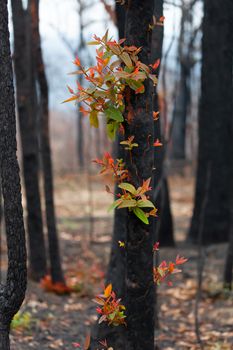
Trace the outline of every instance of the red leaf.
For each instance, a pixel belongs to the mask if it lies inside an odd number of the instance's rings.
[[[74,90],[68,86],[67,87],[68,89],[71,94],[74,94]]]
[[[81,63],[79,58],[77,56],[74,61],[74,64],[78,66],[81,66]]]
[[[155,64],[151,64],[148,66],[151,66],[153,70],[155,70],[159,67],[160,63],[160,59],[158,59],[153,63]]]
[[[153,251],[158,251],[159,249],[159,242],[156,242],[153,246]]]
[[[158,140],[160,139],[156,139],[156,140],[153,145],[155,147],[161,147],[162,145],[162,143]]]
[[[177,254],[176,261],[176,265],[180,265],[183,264],[188,261],[188,259],[180,256],[178,255]]]

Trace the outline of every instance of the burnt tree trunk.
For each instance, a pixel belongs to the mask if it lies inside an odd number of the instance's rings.
[[[232,160],[232,155],[230,152],[230,143],[232,142],[231,127],[232,111],[231,107],[232,95],[232,60],[229,51],[229,32],[232,28],[229,18],[231,0],[220,2],[217,0],[204,0],[204,7],[203,31],[202,48],[202,63],[201,96],[199,114],[199,133],[198,164],[195,197],[194,209],[191,226],[189,234],[189,239],[194,242],[197,242],[198,228],[200,224],[200,211],[201,205],[205,191],[205,175],[207,171],[207,164],[211,163],[211,174],[208,198],[208,204],[206,209],[205,220],[203,231],[203,244],[209,244],[227,241],[229,235],[230,217],[230,195],[229,188],[231,175],[229,171],[228,166]],[[216,38],[218,38],[217,43],[216,47]]]
[[[173,229],[173,225],[170,204],[169,192],[167,180],[162,170],[164,154],[164,148],[155,149],[154,156],[155,169],[153,177],[154,186],[153,193],[153,199],[159,211],[159,217],[151,220],[153,220],[154,240],[159,240],[162,246],[174,246]],[[125,251],[119,248],[118,241],[126,241],[127,221],[127,209],[122,209],[120,210],[115,210],[114,216],[113,237],[109,264],[107,274],[106,283],[112,283],[114,291],[122,298],[125,296],[125,283],[124,279],[125,271]],[[152,34],[152,51],[150,61],[151,62],[162,58],[163,27],[157,25]],[[125,38],[125,7],[116,2],[116,15],[119,38]],[[125,158],[125,154],[124,147],[118,144],[121,140],[118,135],[118,139],[114,145],[114,158]],[[158,20],[163,14],[163,1],[161,0],[155,2],[154,14]],[[161,130],[160,119],[154,123],[154,139],[158,138],[161,139]],[[159,111],[158,96],[155,90],[154,99],[154,110]]]
[[[229,242],[228,247],[225,264],[224,273],[224,288],[231,290],[232,290],[232,284],[233,280],[232,276],[233,272],[233,210],[231,207],[231,226],[229,234]]]
[[[230,221],[229,238],[228,249],[226,257],[224,273],[224,287],[231,290],[233,286],[232,287],[233,277],[233,117],[232,119],[233,113],[233,99],[231,94],[231,100],[229,95],[228,105],[229,111],[231,115],[230,128],[231,134],[230,153],[231,161],[229,166],[230,180]],[[233,44],[232,46],[233,38],[233,2],[229,0],[227,2],[229,7],[225,10],[228,10],[228,36],[227,34],[228,42],[228,47],[227,45],[225,53],[228,57],[229,70],[229,74],[233,75],[233,70],[230,74],[230,67],[233,68]],[[231,87],[229,86],[232,95],[233,93],[233,82],[231,79]]]
[[[30,68],[31,64],[31,45],[28,30],[28,18],[26,10],[23,10],[22,0],[15,0],[10,3],[12,3],[12,8],[14,35],[14,64],[16,77],[17,103],[22,149],[22,154],[24,181],[25,185],[27,209],[27,228],[29,240],[29,247],[30,275],[34,280],[38,281],[46,275],[46,253],[43,231],[42,215],[39,186],[38,161],[38,142],[36,128],[36,112],[30,108],[33,91],[35,94],[35,88],[31,90],[31,72]],[[32,82],[35,86],[35,75]]]
[[[158,210],[158,218],[153,219],[154,240],[158,240],[162,246],[174,246],[172,213],[171,215],[169,189],[164,167],[165,145],[161,148],[159,147],[154,149],[154,167],[155,169],[153,175],[153,200]],[[162,60],[162,51],[164,30],[163,26],[156,26],[153,31],[152,36],[152,49],[150,61],[154,62],[159,59]],[[163,0],[156,0],[155,2],[154,15],[157,20],[163,16]],[[160,117],[154,124],[154,140],[158,139],[164,141],[163,135],[161,133],[161,126]],[[153,111],[159,111],[159,105],[157,89],[155,89],[153,100]],[[159,75],[160,65],[157,70],[157,74]]]
[[[15,109],[13,79],[9,37],[8,22],[7,0],[0,0],[0,168],[2,184],[7,242],[8,256],[8,267],[6,285],[0,284],[0,350],[10,350],[9,337],[9,333],[10,323],[13,317],[20,307],[24,299],[26,288],[27,279],[26,260],[25,231],[24,233],[23,213],[21,199],[21,191],[19,173],[19,168],[16,155],[16,130]]]
[[[80,169],[82,172],[84,169],[85,164],[84,149],[84,141],[83,114],[79,111],[81,104],[82,103],[78,103],[77,120],[77,147],[78,161]],[[77,51],[78,55],[82,58],[82,54],[85,48],[85,42],[83,34],[84,30],[84,25],[83,20],[85,5],[83,1],[84,0],[80,0],[78,1],[79,7],[79,43]],[[83,75],[78,75],[78,80],[77,78],[78,83],[82,86],[83,80]]]
[[[35,64],[39,88],[41,108],[40,125],[40,135],[42,154],[43,180],[46,212],[46,216],[48,235],[49,249],[50,265],[52,281],[64,283],[64,279],[62,269],[59,248],[59,242],[56,224],[54,201],[53,176],[50,141],[49,122],[49,106],[48,85],[46,77],[41,47],[39,28],[39,0],[29,0],[29,7],[31,22],[33,45],[34,43],[33,52],[33,57]]]
[[[186,26],[188,22],[192,21],[191,10],[190,5],[183,3],[182,8],[182,12],[180,26],[180,31],[178,45],[178,56],[177,63],[180,68],[179,77],[178,75],[179,82],[173,110],[173,115],[172,142],[171,157],[174,159],[185,159],[185,150],[186,128],[186,123],[189,105],[190,105],[190,78],[191,70],[190,57],[192,54],[191,50],[188,50],[186,46],[185,38],[188,34]]]
[[[127,313],[127,321],[126,344],[125,349],[130,350],[154,350],[154,310],[155,292],[153,278],[153,255],[152,251],[153,239],[153,233],[151,225],[146,225],[139,220],[132,212],[128,212],[127,227],[126,252],[126,263],[125,302]],[[154,138],[154,129],[152,111],[152,89],[149,83],[145,83],[145,94],[137,95],[132,91],[129,91],[130,97],[130,101],[126,102],[126,111],[129,103],[133,109],[134,115],[130,123],[125,122],[125,135],[126,139],[131,135],[135,135],[135,140],[139,145],[137,149],[132,151],[132,163],[128,154],[126,160],[126,165],[132,177],[132,182],[136,188],[141,185],[141,181],[152,177],[154,150],[153,144]],[[152,18],[154,7],[154,0],[136,0],[128,2],[126,17],[126,31],[127,45],[133,45],[143,48],[138,57],[144,64],[149,64],[151,52],[151,33],[149,30],[149,24],[152,23]]]
[[[174,120],[172,134],[172,143],[171,156],[173,159],[186,160],[186,122],[189,110],[190,104],[190,81],[191,67],[186,68],[184,64],[181,63],[180,66],[181,71],[179,77],[180,81],[178,85],[178,90],[177,95],[174,106],[173,115]]]
[[[153,236],[152,227],[145,225],[136,217],[125,209],[115,210],[113,239],[109,266],[107,276],[107,283],[112,283],[114,290],[126,305],[127,315],[127,327],[122,326],[113,328],[107,326],[103,323],[95,327],[93,334],[94,340],[107,338],[109,345],[120,350],[154,349],[154,307],[155,293],[153,279],[153,258],[152,254]],[[145,94],[136,97],[131,90],[131,101],[135,115],[132,124],[125,123],[125,139],[131,135],[135,135],[135,140],[139,145],[138,150],[133,152],[133,168],[127,153],[119,143],[121,138],[118,138],[114,152],[117,158],[122,158],[127,162],[126,166],[132,175],[132,181],[135,186],[141,185],[141,181],[152,177],[153,159],[153,152],[152,141],[154,136],[152,112],[152,91],[147,85]],[[149,24],[152,20],[154,1],[142,2],[135,0],[126,5],[127,11],[126,34],[124,29],[126,10],[124,6],[116,5],[117,24],[120,38],[127,37],[127,45],[143,46],[140,58],[145,65],[149,63],[151,43],[150,39]],[[119,249],[118,240],[127,242],[127,250]],[[150,147],[148,148],[148,134],[152,135]],[[136,174],[140,174],[140,181]],[[91,348],[95,349],[94,342]]]

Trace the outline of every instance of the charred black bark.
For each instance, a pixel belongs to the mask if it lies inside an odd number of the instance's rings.
[[[111,328],[102,324],[95,328],[93,335],[94,340],[107,338],[110,345],[114,348],[121,350],[143,349],[147,350],[154,349],[154,287],[152,270],[153,266],[152,248],[153,240],[152,227],[142,224],[138,218],[124,209],[115,210],[114,229],[112,247],[109,266],[107,277],[107,283],[112,282],[114,290],[126,305],[127,315],[127,328],[123,327]],[[138,150],[133,152],[133,166],[122,146],[118,144],[118,139],[115,151],[117,158],[123,158],[126,163],[132,177],[133,184],[138,187],[142,181],[152,176],[153,160],[153,152],[152,141],[154,136],[152,112],[152,92],[148,84],[144,95],[136,97],[133,92],[129,90],[131,97],[131,103],[135,114],[133,120],[130,124],[125,122],[126,138],[131,135],[135,135],[135,140],[139,145]],[[149,62],[151,42],[150,39],[149,24],[152,23],[153,5],[154,1],[142,1],[135,0],[128,3],[126,29],[126,33],[124,33],[125,21],[125,7],[117,5],[116,10],[118,23],[119,37],[127,37],[127,45],[134,45],[143,47],[140,59],[147,65]],[[127,241],[127,246],[125,250],[120,250],[118,244],[118,240]],[[148,148],[148,139],[152,140]]]
[[[231,128],[232,111],[231,107],[232,99],[232,59],[229,51],[230,35],[232,28],[229,17],[231,2],[230,0],[221,3],[217,0],[204,0],[204,7],[203,31],[202,48],[202,62],[201,97],[199,113],[199,133],[198,164],[195,197],[195,203],[191,226],[189,234],[189,239],[194,242],[197,242],[197,235],[200,222],[200,211],[201,205],[205,191],[205,175],[207,171],[207,164],[211,163],[211,175],[203,234],[203,243],[208,244],[227,241],[229,235],[230,217],[230,193],[229,188],[231,175],[229,171],[228,166],[232,160],[232,154],[230,154],[230,145],[232,141]]]
[[[125,38],[125,24],[126,10],[124,6],[123,6],[118,2],[115,3],[115,8],[116,16],[117,26],[119,37],[119,39],[121,39]]]
[[[170,205],[168,185],[162,170],[163,165],[164,151],[163,149],[158,148],[154,154],[154,162],[156,170],[154,171],[153,180],[154,184],[153,189],[153,196],[154,202],[159,211],[159,217],[153,220],[154,240],[156,239],[160,241],[163,246],[174,246],[173,231],[173,225]],[[122,209],[120,210],[115,210],[112,244],[110,258],[107,274],[107,283],[112,283],[114,289],[120,297],[124,298],[125,290],[124,286],[125,284],[124,278],[125,272],[125,253],[123,250],[119,250],[118,241],[126,241],[127,211]],[[163,26],[158,26],[153,30],[152,39],[152,49],[150,62],[153,62],[158,59],[161,59],[162,54],[163,32]],[[119,37],[121,38],[125,38],[125,15],[126,11],[124,6],[123,6],[116,2],[116,14]],[[124,148],[118,143],[122,140],[118,139],[115,144],[114,158],[125,158]],[[155,2],[154,14],[158,20],[163,14],[163,1],[161,0]],[[154,132],[155,134],[154,139],[159,138],[161,141],[161,134],[160,119],[155,124]],[[159,111],[158,97],[157,93],[155,90],[154,99],[154,110]]]
[[[23,218],[23,213],[21,199],[21,191],[19,173],[19,169],[16,154],[16,130],[15,109],[13,79],[9,37],[8,23],[7,0],[0,0],[0,168],[2,184],[7,242],[8,256],[8,267],[6,285],[0,284],[0,346],[1,350],[9,350],[9,328],[11,320],[22,304],[25,295],[27,278],[25,236]]]
[[[50,265],[52,281],[55,282],[64,282],[59,249],[59,242],[57,230],[54,204],[53,175],[50,143],[49,122],[49,112],[48,87],[42,53],[41,46],[39,28],[39,0],[29,0],[29,8],[31,21],[33,44],[33,57],[35,64],[39,88],[41,108],[40,125],[40,137],[42,153],[43,180],[46,211],[46,217],[48,233],[49,249]]]
[[[141,349],[150,350],[154,349],[154,308],[155,294],[153,278],[153,256],[152,252],[153,238],[153,233],[151,227],[144,224],[132,213],[128,211],[126,250],[126,274],[125,301],[127,313],[127,325],[126,344],[125,349],[130,350],[137,350]],[[136,188],[140,186],[142,181],[152,177],[154,150],[153,146],[154,136],[154,129],[152,111],[152,90],[148,82],[145,87],[145,93],[136,96],[133,91],[129,91],[130,97],[130,101],[126,102],[126,111],[129,103],[133,109],[134,115],[131,122],[126,121],[125,126],[126,133],[125,134],[126,139],[131,135],[135,135],[135,141],[139,144],[138,148],[132,151],[132,163],[129,156],[127,156],[126,165],[132,177],[131,181]],[[152,22],[152,18],[154,7],[154,0],[135,1],[129,1],[126,16],[126,32],[127,44],[143,48],[139,56],[140,60],[145,64],[149,64],[151,44],[151,34],[149,30],[149,26]]]
[[[46,275],[46,253],[43,229],[41,203],[40,199],[38,165],[38,142],[36,130],[36,111],[31,106],[33,98],[32,95],[37,92],[32,88],[30,83],[35,84],[35,75],[32,81],[31,76],[32,70],[30,69],[31,63],[31,53],[30,32],[28,26],[28,18],[26,10],[23,10],[22,0],[15,0],[10,2],[12,3],[12,8],[14,35],[14,64],[16,77],[17,99],[17,105],[21,138],[24,181],[25,185],[27,208],[27,228],[29,240],[29,249],[30,275],[34,280],[38,281]]]
[[[233,213],[231,212],[231,228],[229,234],[229,242],[228,247],[225,264],[224,273],[224,288],[231,290],[232,290],[233,274]],[[232,209],[230,210],[233,211]]]
[[[1,326],[0,324],[0,345],[2,350],[10,350],[10,346],[9,331],[9,326]]]
[[[224,273],[224,287],[231,290],[233,287],[232,283],[233,281],[233,144],[232,140],[233,136],[233,97],[228,100],[229,105],[228,107],[231,112],[231,119],[230,124],[231,138],[230,151],[231,161],[229,165],[230,179],[230,187],[229,191],[230,195],[230,218],[229,239],[228,248],[226,257]],[[232,43],[233,39],[233,5],[232,1],[228,0],[228,41],[228,45],[227,49],[225,53],[229,58],[229,65],[231,61],[231,77],[233,72],[233,47]],[[231,79],[231,91],[233,95],[233,82]],[[230,66],[229,69],[230,74]]]

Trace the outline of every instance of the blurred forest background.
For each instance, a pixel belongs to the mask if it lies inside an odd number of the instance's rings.
[[[124,6],[109,0],[12,0],[8,7],[16,102],[18,154],[23,195],[24,218],[27,237],[29,267],[29,285],[25,301],[12,326],[12,349],[74,349],[74,342],[82,342],[91,324],[96,320],[95,308],[90,298],[102,290],[106,277],[120,296],[124,287],[121,281],[122,266],[118,265],[121,253],[111,253],[111,245],[119,251],[117,241],[124,241],[122,225],[124,218],[107,212],[113,197],[105,191],[106,177],[101,176],[92,160],[103,157],[104,152],[116,153],[113,143],[107,139],[104,118],[100,119],[99,129],[90,128],[88,118],[82,114],[74,103],[62,103],[69,95],[67,85],[75,89],[77,76],[67,74],[76,70],[73,62],[78,55],[84,66],[94,65],[96,55],[95,47],[86,44],[96,34],[101,37],[108,30],[113,39],[124,38]],[[164,147],[155,148],[155,187],[152,194],[159,211],[154,235],[160,243],[160,257],[170,259],[179,253],[190,259],[172,287],[162,286],[157,288],[156,317],[156,343],[159,349],[233,349],[232,263],[233,259],[233,168],[232,85],[233,15],[230,0],[155,0],[154,17],[157,21],[164,16],[164,26],[155,26],[152,42],[152,62],[160,58],[158,93],[159,122],[155,134]],[[3,208],[1,203],[1,282],[5,282],[8,262]],[[54,283],[65,283],[75,285],[76,294],[64,289],[62,296],[44,291]],[[47,279],[49,270],[52,280]]]

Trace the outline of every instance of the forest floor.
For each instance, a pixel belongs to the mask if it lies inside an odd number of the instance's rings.
[[[23,314],[12,330],[11,335],[12,350],[38,349],[42,350],[57,349],[70,350],[75,348],[73,343],[77,342],[82,344],[91,324],[97,319],[95,305],[91,300],[94,296],[102,291],[104,284],[104,272],[107,265],[110,248],[112,225],[112,218],[107,215],[106,209],[111,202],[111,197],[103,191],[104,185],[101,180],[93,184],[90,192],[89,177],[65,176],[56,179],[55,188],[56,207],[61,244],[61,253],[65,273],[68,280],[77,285],[77,293],[61,296],[50,293],[44,291],[39,284],[29,281],[26,298],[21,310]],[[198,253],[195,247],[187,246],[184,241],[192,211],[193,177],[175,175],[169,178],[171,192],[172,210],[175,223],[176,248],[160,248],[160,255],[163,259],[172,260],[179,254],[190,259],[183,267],[183,273],[173,277],[173,286],[161,285],[158,289],[159,329],[156,333],[156,341],[158,349],[169,350],[201,349],[196,340],[195,329],[195,306]],[[226,244],[209,246],[205,251],[206,255],[201,299],[199,305],[200,332],[203,343],[203,349],[210,350],[216,350],[233,349],[233,296],[222,292],[222,279]],[[5,258],[2,262],[2,269],[7,267]],[[3,244],[2,250],[6,253],[6,248]]]

